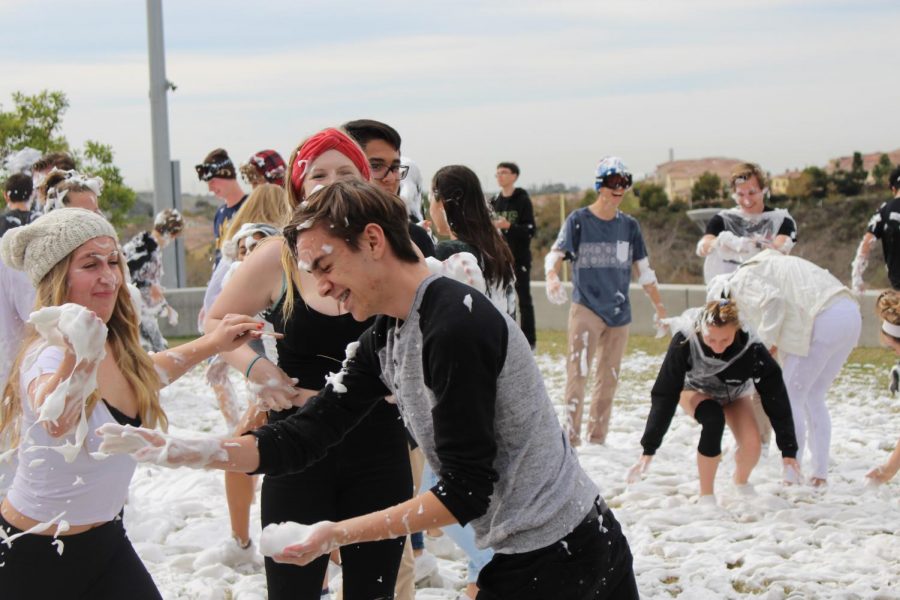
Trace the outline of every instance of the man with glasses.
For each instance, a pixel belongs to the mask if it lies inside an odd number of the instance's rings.
[[[237,172],[234,164],[224,149],[219,148],[210,152],[201,164],[195,165],[195,169],[199,180],[207,183],[209,191],[224,201],[224,205],[220,206],[215,213],[213,225],[215,248],[214,266],[218,264],[221,257],[221,234],[227,230],[228,224],[241,207],[247,197],[236,178]]]
[[[518,299],[520,326],[533,350],[536,344],[536,336],[534,310],[530,287],[530,276],[532,261],[530,242],[536,231],[532,203],[528,194],[524,189],[514,186],[520,174],[519,166],[511,162],[502,162],[497,165],[496,178],[501,190],[491,201],[493,210],[497,217],[494,222],[509,246],[514,259],[516,276],[515,288]]]
[[[409,166],[402,164],[400,151],[402,138],[394,128],[384,123],[369,119],[359,119],[344,123],[342,127],[361,147],[369,161],[372,175],[372,183],[387,192],[399,197],[401,184],[409,172]],[[434,243],[427,231],[411,220],[409,229],[410,237],[426,258],[435,256]]]
[[[613,398],[616,390],[622,357],[626,346],[631,315],[629,292],[633,269],[638,271],[638,279],[656,309],[656,322],[666,316],[654,271],[650,268],[647,250],[637,220],[617,210],[626,192],[632,185],[632,175],[619,157],[606,157],[598,164],[595,181],[597,200],[588,207],[578,209],[568,216],[545,262],[548,299],[555,304],[563,304],[568,300],[557,273],[563,259],[573,261],[573,294],[568,327],[567,381],[564,395],[567,405],[567,427],[570,443],[574,446],[580,445],[585,387],[595,352],[598,356],[587,429],[589,443],[604,444],[608,433]]]
[[[392,127],[382,122],[370,119],[359,119],[344,123],[342,127],[362,148],[370,164],[373,184],[392,195],[400,197],[401,184],[409,172],[409,166],[402,163],[400,150],[402,141],[398,132]],[[410,536],[410,542],[405,547],[395,589],[397,600],[413,600],[415,596],[415,583],[424,580],[437,570],[437,563],[433,556],[426,554],[423,535],[419,533]],[[428,232],[416,224],[411,215],[408,229],[411,239],[426,258],[436,256],[434,243]],[[424,464],[424,457],[409,433],[410,447],[410,462],[416,492],[420,486]]]

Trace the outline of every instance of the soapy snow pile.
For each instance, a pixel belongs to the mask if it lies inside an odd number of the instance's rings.
[[[900,480],[877,488],[866,485],[864,473],[885,460],[900,434],[900,400],[891,399],[877,373],[864,365],[847,365],[831,391],[829,401],[833,421],[832,464],[827,489],[820,491],[807,486],[784,487],[781,483],[781,461],[774,446],[750,477],[758,495],[741,496],[732,485],[734,443],[728,432],[723,443],[724,455],[716,484],[719,507],[698,506],[695,452],[700,428],[679,410],[645,480],[626,487],[626,473],[642,452],[639,443],[649,406],[649,391],[662,356],[633,353],[624,359],[607,445],[578,448],[580,459],[622,524],[634,554],[638,585],[643,598],[719,599],[752,596],[764,598],[900,598],[900,545],[896,533],[900,524]],[[265,578],[260,565],[244,564],[236,567],[205,561],[201,552],[225,543],[231,537],[221,473],[183,469],[173,470],[140,463],[133,481],[124,520],[129,535],[166,599],[265,599]],[[224,435],[228,431],[199,367],[162,392],[174,435],[192,430]],[[425,542],[440,559],[440,576],[416,593],[419,600],[453,599],[465,582],[466,559],[444,538]],[[537,356],[549,391],[561,416],[566,367],[560,357]],[[251,528],[257,549],[260,535],[259,503],[253,504]],[[243,384],[238,384],[242,401],[247,402]]]

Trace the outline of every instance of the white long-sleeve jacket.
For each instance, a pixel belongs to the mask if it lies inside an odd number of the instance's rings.
[[[806,356],[809,352],[814,320],[817,315],[839,298],[845,297],[855,300],[850,290],[828,271],[802,258],[784,255],[774,250],[766,250],[745,261],[733,274],[713,278],[708,287],[709,300],[719,299],[724,286],[728,289],[731,297],[737,304],[742,323],[754,329],[765,346],[776,346],[785,352],[799,356]]]

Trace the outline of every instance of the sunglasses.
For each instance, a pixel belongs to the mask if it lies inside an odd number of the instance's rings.
[[[604,177],[600,182],[602,187],[606,187],[614,190],[619,189],[627,189],[631,187],[632,183],[632,176],[628,174],[613,173]]]

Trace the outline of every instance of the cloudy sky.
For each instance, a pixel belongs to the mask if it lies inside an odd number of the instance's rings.
[[[605,154],[618,154],[637,173],[649,173],[673,151],[676,158],[726,156],[757,161],[772,172],[826,162],[831,156],[900,148],[900,82],[896,60],[900,4],[894,0],[805,1],[801,0],[494,0],[346,2],[339,0],[245,2],[194,0],[163,3],[168,77],[178,88],[169,97],[171,155],[182,162],[182,190],[205,192],[191,169],[211,148],[223,146],[240,162],[256,150],[272,147],[286,155],[306,134],[354,118],[374,118],[393,124],[403,136],[403,152],[418,161],[427,177],[443,164],[462,163],[475,169],[487,189],[495,189],[494,166],[503,159],[520,163],[524,185],[551,181],[590,186],[594,164]],[[63,90],[71,100],[63,131],[74,145],[92,138],[112,145],[128,184],[140,190],[152,187],[146,7],[140,0],[44,0],[38,5],[20,0],[0,0],[0,105],[9,108],[13,91]]]

